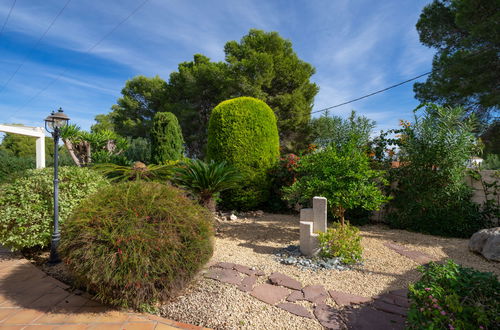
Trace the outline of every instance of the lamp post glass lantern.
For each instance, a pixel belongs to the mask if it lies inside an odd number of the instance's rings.
[[[60,260],[57,249],[60,239],[58,210],[59,212],[58,201],[58,148],[61,131],[62,128],[67,125],[69,118],[60,107],[57,112],[52,111],[52,113],[45,120],[45,128],[52,135],[54,142],[54,181],[53,179],[54,187],[54,208],[53,212],[54,216],[54,223],[53,232],[51,240],[51,248],[49,260],[49,264],[55,264],[61,261]]]

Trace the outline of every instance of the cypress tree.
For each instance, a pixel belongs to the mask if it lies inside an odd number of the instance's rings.
[[[173,113],[167,112],[159,112],[154,115],[151,133],[151,154],[153,163],[160,164],[170,160],[178,160],[182,157],[184,149],[184,142],[180,126],[176,117]]]

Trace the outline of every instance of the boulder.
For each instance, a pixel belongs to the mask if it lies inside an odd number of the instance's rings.
[[[482,254],[486,259],[494,261],[500,262],[500,226],[495,228],[483,229],[479,231],[472,235],[469,242],[469,249],[474,252]]]

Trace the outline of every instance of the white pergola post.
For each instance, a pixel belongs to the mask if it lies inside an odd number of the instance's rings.
[[[12,125],[0,125],[0,132],[4,132],[9,133],[35,137],[37,138],[36,143],[36,168],[45,168],[45,130],[41,127],[14,126]]]

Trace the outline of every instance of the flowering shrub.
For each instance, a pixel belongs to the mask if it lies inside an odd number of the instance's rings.
[[[155,303],[173,296],[195,275],[208,260],[213,252],[212,239],[213,233],[211,216],[207,210],[188,198],[177,188],[152,182],[134,181],[114,185],[100,191],[84,201],[63,226],[60,252],[69,269],[73,274],[78,285],[85,288],[103,302],[121,306],[142,309],[150,309]]]
[[[450,260],[444,265],[434,263],[421,267],[419,271],[423,273],[422,279],[410,286],[409,296],[412,302],[408,316],[408,322],[411,329],[492,329],[500,324],[500,283],[494,274],[481,272],[468,268],[463,267]]]

